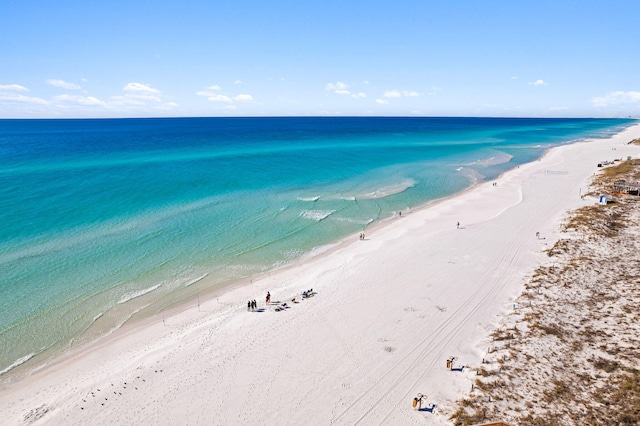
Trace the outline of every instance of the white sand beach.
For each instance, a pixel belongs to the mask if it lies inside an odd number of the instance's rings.
[[[456,366],[479,366],[484,355],[483,343],[522,290],[523,283],[558,237],[559,219],[568,210],[597,202],[593,197],[583,197],[587,181],[602,160],[640,156],[640,147],[626,143],[640,137],[640,124],[609,139],[577,143],[552,149],[543,159],[513,169],[494,182],[486,182],[452,198],[404,214],[366,231],[364,241],[355,236],[331,251],[222,294],[134,324],[70,354],[16,383],[4,381],[0,390],[0,410],[3,425],[38,424],[83,425],[124,424],[187,425],[375,425],[448,424],[457,400],[468,393],[475,378],[471,367],[456,372],[444,368],[447,357],[457,356]],[[261,312],[247,312],[247,301],[255,298],[262,309],[269,290],[272,302],[286,302],[290,308],[277,312],[275,303]],[[435,409],[418,411],[412,407],[412,399],[419,393],[427,395],[422,406]],[[315,295],[301,301],[301,291],[313,288]]]

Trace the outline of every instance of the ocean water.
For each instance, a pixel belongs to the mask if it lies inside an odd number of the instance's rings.
[[[432,200],[456,193],[483,179],[493,179],[505,171],[540,157],[549,147],[586,138],[607,137],[636,122],[623,119],[389,118],[177,118],[171,119],[39,120],[0,120],[0,378],[18,366],[41,363],[74,344],[88,341],[119,327],[133,316],[152,315],[175,303],[289,263],[321,251],[342,237],[364,230],[370,224]]]

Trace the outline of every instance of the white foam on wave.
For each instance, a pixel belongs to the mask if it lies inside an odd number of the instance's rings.
[[[359,219],[347,217],[340,217],[335,220],[337,220],[343,222],[352,223],[360,225],[366,225],[372,223],[374,220],[370,218],[368,219]]]
[[[150,304],[146,304],[146,305],[138,307],[138,308],[134,310],[128,315],[119,319],[119,320],[113,327],[108,330],[106,334],[111,334],[119,329],[128,321],[135,315],[141,311],[152,305]]]
[[[185,286],[186,287],[190,286],[200,281],[209,275],[207,274],[205,274],[201,276],[191,280],[186,283]]]
[[[317,196],[312,196],[314,197],[297,197],[297,200],[302,201],[310,202],[314,202],[318,200],[321,197]]]
[[[6,368],[2,370],[0,370],[0,375],[4,374],[9,371],[18,366],[26,362],[32,358],[37,354],[33,353],[32,353],[20,358]]]
[[[406,179],[401,182],[383,187],[373,192],[365,194],[359,198],[377,199],[400,193],[416,185],[416,181],[412,179]]]
[[[481,159],[467,165],[477,165],[486,167],[491,166],[497,165],[509,162],[513,157],[512,155],[502,152],[492,157]]]
[[[140,297],[153,291],[159,288],[163,284],[158,284],[151,287],[141,290],[133,292],[128,293],[122,296],[118,304],[122,304],[127,302],[133,299]]]
[[[340,244],[334,243],[336,244],[328,244],[320,246],[314,248],[310,251],[303,254],[301,257],[302,260],[307,260],[327,252],[333,248],[338,246]]]
[[[336,211],[337,210],[305,210],[301,212],[300,216],[304,218],[314,220],[319,222],[319,221],[323,220],[328,217]]]

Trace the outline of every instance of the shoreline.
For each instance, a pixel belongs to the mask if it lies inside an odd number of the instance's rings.
[[[297,267],[309,260],[326,256],[350,243],[355,237],[355,232],[329,243],[319,246],[288,263],[265,270],[259,274],[220,281],[215,281],[208,273],[194,279],[192,284],[202,283],[204,289],[185,297],[184,295],[167,294],[151,301],[128,305],[132,300],[153,296],[153,292],[162,285],[156,284],[147,289],[140,290],[123,303],[129,311],[127,317],[122,321],[114,314],[123,302],[119,302],[113,307],[97,315],[92,322],[79,334],[63,345],[55,344],[38,352],[29,354],[17,360],[4,371],[0,373],[0,390],[5,383],[14,383],[28,377],[33,373],[58,363],[58,359],[64,359],[84,350],[88,347],[119,332],[122,328],[135,327],[138,323],[164,316],[170,316],[193,307],[199,299],[206,300],[219,297],[237,288],[249,285],[256,281],[264,279],[288,269]],[[484,183],[478,180],[478,176],[485,177],[476,170],[468,168],[478,162],[492,163],[495,157],[484,160],[478,160],[464,166],[468,171],[469,186],[455,193],[439,198],[429,200],[408,210],[403,210],[405,216],[434,206],[461,195]],[[397,219],[397,214],[368,222],[362,230],[371,233]],[[541,159],[553,148],[577,142],[573,141],[550,147],[543,153]],[[509,172],[511,169],[500,174],[496,179]],[[504,153],[510,160],[513,156]],[[107,324],[99,324],[105,320]],[[183,290],[190,286],[186,285]]]
[[[92,331],[95,326],[95,322],[104,316],[104,312],[98,315],[92,324],[68,344],[66,348],[42,361],[37,359],[41,356],[47,356],[47,349],[39,353],[30,354],[16,361],[14,366],[8,368],[6,372],[0,373],[0,393],[4,387],[28,378],[33,374],[64,362],[68,359],[91,349],[95,345],[101,345],[113,339],[118,339],[120,334],[127,335],[137,329],[143,329],[147,324],[157,321],[159,316],[166,317],[177,315],[193,308],[196,303],[207,302],[220,297],[239,288],[251,285],[255,281],[267,279],[273,274],[283,273],[289,269],[299,267],[311,260],[319,260],[337,250],[347,247],[356,237],[356,233],[342,237],[332,243],[317,247],[313,250],[322,249],[318,254],[307,253],[292,262],[263,272],[259,274],[230,281],[225,281],[207,286],[204,292],[171,302],[157,312],[146,312],[152,304],[159,303],[162,299],[157,300],[136,310],[119,325],[115,325],[108,332],[96,333],[97,337],[82,343],[74,343],[75,339],[83,340],[82,337]],[[470,186],[450,195],[428,201],[405,212],[405,216],[431,208],[472,191],[478,186],[489,183],[475,179],[479,172],[473,171],[470,177]],[[387,226],[399,217],[395,215],[368,223],[363,230],[367,233],[374,232]],[[548,148],[537,161],[543,158],[552,150],[561,146],[590,141],[582,139]],[[202,281],[206,283],[207,274],[196,279],[195,283]],[[497,180],[514,169],[509,169],[495,178]],[[138,296],[132,298],[142,297],[151,292],[147,290]],[[28,364],[34,358],[38,364],[32,366]]]
[[[205,327],[214,327],[218,324],[224,324],[232,329],[225,334],[220,330],[220,335],[236,336],[231,331],[243,334],[237,323],[248,323],[261,330],[266,326],[254,318],[260,316],[262,322],[271,321],[271,318],[264,318],[266,314],[280,315],[274,319],[274,325],[278,324],[295,334],[300,332],[300,324],[287,321],[285,316],[291,316],[295,312],[298,319],[319,334],[323,331],[307,317],[321,318],[320,306],[316,306],[320,300],[331,303],[330,318],[326,321],[334,327],[342,323],[332,316],[339,316],[342,306],[348,306],[358,311],[358,306],[354,306],[353,300],[364,291],[373,291],[377,296],[371,296],[373,304],[360,307],[360,315],[375,321],[379,311],[386,311],[385,305],[379,303],[394,295],[394,289],[410,298],[411,292],[404,294],[402,290],[385,284],[383,276],[390,280],[395,280],[398,275],[402,276],[406,270],[416,269],[415,265],[407,262],[402,256],[410,257],[419,248],[442,260],[447,258],[456,259],[456,238],[451,232],[455,232],[455,221],[462,222],[462,231],[469,231],[476,240],[474,244],[478,247],[485,247],[480,236],[491,235],[477,230],[479,224],[486,224],[522,202],[522,188],[514,192],[502,191],[503,183],[516,187],[518,179],[524,179],[533,172],[529,170],[541,164],[547,166],[546,170],[552,169],[567,148],[580,145],[613,143],[623,139],[634,139],[624,134],[633,133],[637,135],[640,131],[640,124],[629,127],[611,138],[603,140],[599,139],[554,147],[546,152],[542,158],[508,171],[496,179],[499,183],[497,188],[491,187],[491,181],[478,184],[445,198],[431,201],[422,206],[412,209],[408,215],[400,217],[393,217],[374,223],[367,231],[367,241],[361,242],[355,241],[355,235],[343,238],[328,250],[309,259],[303,259],[265,274],[251,283],[241,282],[225,287],[219,294],[212,292],[200,300],[200,306],[194,306],[193,299],[172,308],[164,312],[164,319],[160,319],[157,315],[127,323],[112,333],[94,342],[65,354],[53,360],[43,368],[35,370],[29,377],[14,383],[5,383],[0,391],[0,408],[5,404],[8,389],[21,393],[40,380],[45,380],[49,386],[57,389],[61,386],[54,376],[59,375],[66,368],[73,368],[74,364],[81,365],[86,373],[80,387],[90,388],[94,385],[99,386],[104,378],[125,373],[127,365],[121,358],[117,368],[101,372],[97,377],[89,359],[104,359],[102,351],[114,353],[117,361],[119,355],[115,348],[125,348],[126,352],[137,354],[134,359],[139,360],[146,368],[149,364],[146,353],[156,346],[148,337],[140,338],[145,332],[159,337],[161,347],[171,347],[178,354],[181,350],[173,344],[171,327],[178,326],[184,336],[197,336],[201,339],[207,337],[200,334]],[[243,305],[248,298],[255,298],[269,290],[283,300],[289,300],[290,296],[298,294],[302,290],[312,287],[320,293],[313,298],[296,305],[286,312],[281,313],[269,312],[259,315],[250,315],[253,318],[246,319]],[[473,300],[469,299],[458,305],[447,297],[441,296],[436,304],[434,296],[430,302],[431,309],[424,313],[426,317],[441,325],[430,334],[433,338],[440,338],[447,327],[439,314],[453,311],[452,318],[464,314],[473,304]],[[72,408],[78,402],[67,393],[65,403],[58,405],[49,401],[48,406],[55,407],[47,411],[47,416],[52,416],[55,411],[68,413],[71,423],[80,418],[74,416],[77,410],[72,413]],[[391,350],[383,349],[390,357],[395,353],[407,353],[406,358],[412,355],[410,348],[412,340],[398,330],[395,332],[405,336],[401,343],[395,346],[387,345]],[[420,278],[430,281],[428,275],[430,269],[426,268],[413,273],[406,273],[412,276],[410,289],[417,293],[421,291],[420,283],[415,281]],[[358,274],[348,270],[340,276],[340,268],[344,269],[348,263],[345,259],[356,261],[354,269],[366,276],[365,282],[358,282],[350,287],[346,284],[351,280],[358,281]],[[505,293],[513,295],[517,288],[507,288],[489,287],[481,290],[489,290],[494,298],[504,301]],[[450,245],[444,244],[446,255],[439,253],[433,247],[424,244],[430,239],[440,238],[450,240]],[[333,420],[339,423],[347,420],[353,411],[358,412],[360,408],[357,402],[344,412],[335,414]],[[460,214],[456,217],[450,215],[458,213],[455,208],[470,202],[478,208],[479,212]],[[485,297],[480,290],[473,291],[465,287],[450,290],[458,297],[467,297],[468,292],[479,297]],[[386,269],[379,269],[375,262],[389,262],[390,268],[396,270],[396,274],[387,275]],[[563,175],[546,176],[544,169],[537,171],[538,175],[533,174],[533,178],[563,179]],[[504,265],[487,259],[487,271],[493,273]],[[438,264],[436,268],[443,278],[452,272],[446,266]],[[341,313],[359,324],[359,330],[367,330],[367,326],[346,312]],[[517,254],[534,246],[524,241]],[[325,279],[328,274],[346,286],[338,286],[330,280]],[[410,306],[404,313],[420,312],[422,308]],[[435,221],[442,227],[425,229],[425,225]],[[456,383],[442,395],[445,402],[444,394],[455,394]],[[385,357],[380,361],[389,368],[394,368]],[[352,381],[350,385],[342,390],[346,391],[357,388]],[[369,349],[377,343],[368,341],[363,345]],[[467,348],[464,353],[471,358],[474,351]],[[473,277],[477,279],[479,274],[465,274],[466,279]],[[442,289],[449,289],[440,285],[433,281],[432,286]],[[396,252],[388,250],[390,245],[404,256],[396,255]],[[386,257],[378,258],[377,251],[384,251]],[[278,354],[277,348],[270,347],[267,342],[269,351]],[[164,353],[161,348],[157,353],[161,360]],[[582,205],[582,200],[573,200],[573,204]],[[421,324],[420,318],[412,318],[414,323]],[[224,358],[224,348],[220,347],[220,357]],[[511,279],[518,280],[517,273],[512,273]],[[429,294],[421,294],[424,300],[429,300]],[[369,256],[376,258],[373,264],[368,261]],[[385,323],[384,325],[389,331],[395,328]],[[410,239],[410,248],[402,242]],[[500,306],[497,300],[491,299],[492,304]],[[316,287],[313,282],[322,282],[321,287]],[[324,424],[327,417],[317,417]],[[465,259],[458,259],[457,263],[465,264]],[[309,342],[311,347],[318,349],[314,342]],[[11,409],[11,414],[17,414],[15,407]],[[372,276],[366,267],[376,272]],[[354,336],[346,334],[352,338],[341,340],[352,341]],[[637,154],[637,148],[628,148],[632,151]],[[553,212],[550,216],[557,216],[560,212]],[[443,311],[439,311],[438,306],[447,308]],[[532,263],[530,258],[526,263],[530,267]],[[487,273],[487,282],[491,278],[491,274]],[[393,340],[385,336],[378,339]],[[94,377],[95,381],[91,383],[89,376]],[[211,312],[201,312],[200,307]],[[366,389],[366,385],[360,384],[361,389]],[[451,219],[443,219],[447,213]],[[167,327],[164,323],[165,319],[170,323]],[[112,359],[107,358],[109,363],[116,362]],[[551,233],[549,228],[542,233]],[[472,272],[483,272],[483,268]],[[389,304],[395,306],[395,302],[389,301]],[[371,336],[365,336],[367,340],[371,340]],[[407,300],[406,305],[414,303]],[[589,166],[595,169],[595,163]],[[339,334],[344,331],[334,330]],[[306,389],[304,384],[297,384]],[[385,294],[381,299],[379,293]],[[557,205],[563,204],[561,199]],[[264,303],[260,299],[259,306]],[[388,336],[394,336],[391,331]],[[34,397],[26,398],[32,401]],[[492,191],[494,195],[487,195]],[[472,266],[472,262],[466,266]],[[451,306],[445,306],[445,302]],[[333,341],[333,345],[339,344]],[[58,401],[57,397],[52,400]],[[519,265],[521,271],[523,266]],[[295,400],[291,395],[289,398]]]
[[[5,358],[5,362],[13,362],[5,374],[0,374],[0,384],[8,375],[21,376],[28,375],[30,370],[38,369],[52,360],[79,346],[83,346],[112,333],[123,326],[145,318],[160,315],[180,305],[189,305],[202,295],[210,294],[214,296],[222,294],[238,286],[247,285],[255,279],[259,279],[288,267],[294,267],[300,263],[316,256],[315,251],[320,250],[320,257],[343,244],[341,239],[317,247],[298,258],[283,264],[274,263],[256,275],[244,276],[226,276],[218,280],[220,269],[209,270],[201,276],[194,278],[193,288],[190,282],[181,287],[165,291],[168,287],[164,281],[150,283],[147,287],[124,294],[115,305],[102,307],[93,318],[82,330],[66,339],[61,339],[43,348],[30,348],[30,354],[26,356],[17,355],[13,360]],[[476,160],[465,166],[467,178],[470,184],[467,188],[450,195],[423,203],[413,208],[414,212],[427,207],[434,203],[443,202],[474,188],[479,183],[480,172],[467,167],[472,164],[485,162],[491,163],[498,157],[491,157],[485,160]],[[394,215],[374,221],[369,229],[376,229],[388,220],[394,220]],[[560,142],[560,146],[582,140],[582,139]],[[511,156],[504,152],[502,156]],[[342,238],[350,239],[348,235]],[[551,148],[547,148],[544,155]]]

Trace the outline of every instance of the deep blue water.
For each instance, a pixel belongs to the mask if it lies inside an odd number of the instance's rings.
[[[142,307],[155,312],[177,300],[282,265],[398,212],[465,189],[477,179],[493,179],[506,170],[538,158],[551,146],[586,138],[606,137],[636,122],[620,119],[385,118],[178,118],[174,119],[68,120],[0,120],[0,372],[42,351],[58,352],[74,341],[85,340],[119,325]],[[97,332],[87,332],[92,323]]]

